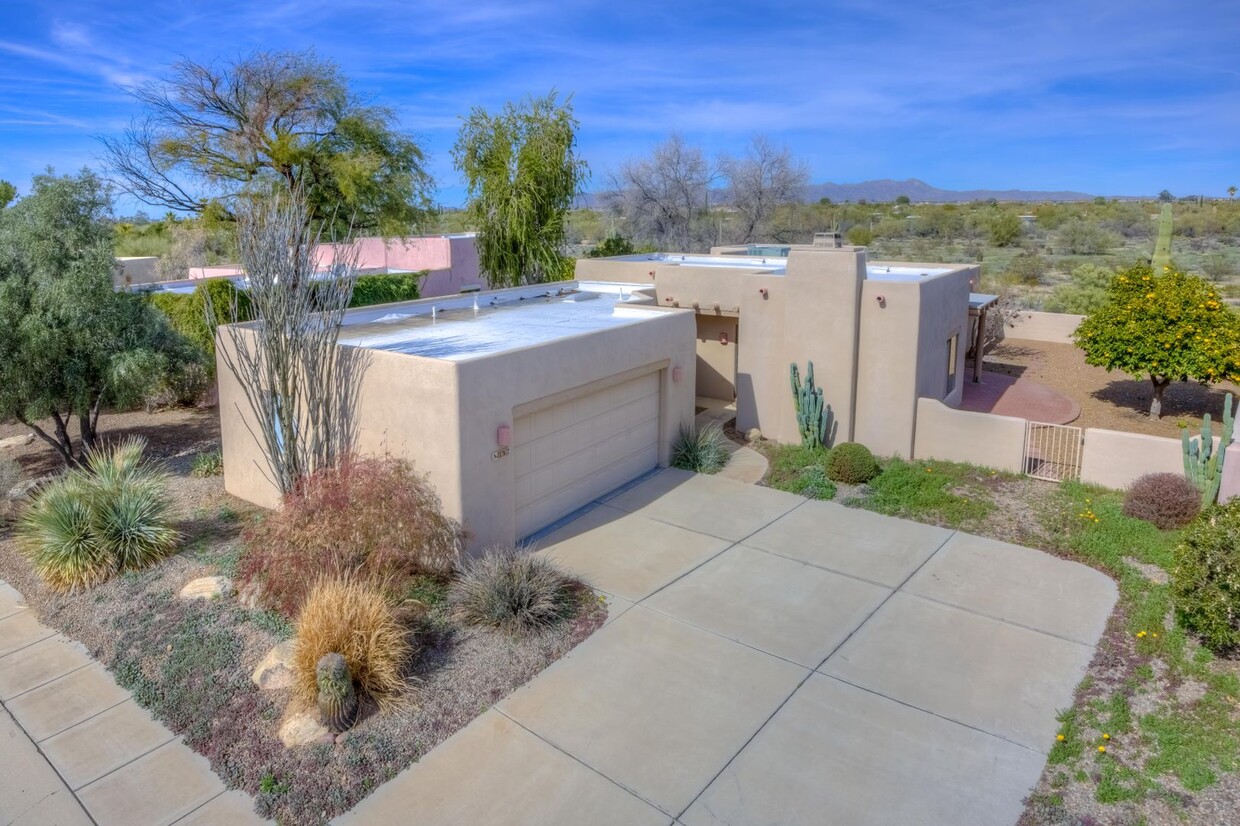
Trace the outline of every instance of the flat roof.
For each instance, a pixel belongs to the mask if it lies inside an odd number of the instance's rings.
[[[724,255],[718,256],[664,253],[646,253],[607,258],[602,260],[641,262],[652,262],[667,266],[685,266],[730,269],[743,269],[778,275],[786,274],[788,258],[779,256],[741,255]],[[952,272],[965,266],[907,264],[879,262],[867,262],[867,278],[871,280],[888,281],[914,281]]]
[[[633,291],[642,285],[586,282],[564,282],[534,287],[423,300],[351,310],[345,316],[338,343],[349,345],[459,362],[509,351],[605,329],[627,326],[660,317],[666,311],[633,302]]]

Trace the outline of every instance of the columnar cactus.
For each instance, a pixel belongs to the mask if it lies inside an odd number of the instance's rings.
[[[1164,203],[1160,211],[1158,226],[1158,234],[1152,262],[1155,273],[1161,273],[1162,268],[1170,264],[1173,221],[1172,206]]]
[[[336,732],[345,731],[354,724],[358,710],[358,700],[347,664],[343,656],[338,653],[329,653],[320,658],[316,666],[316,680],[318,688],[318,706],[323,723]]]
[[[824,404],[823,389],[815,386],[812,360],[808,362],[805,383],[801,382],[798,366],[794,363],[790,366],[791,384],[799,430],[804,448],[812,448],[829,445],[832,415],[829,405]]]
[[[1234,426],[1234,410],[1232,393],[1227,393],[1224,400],[1223,421],[1223,432],[1217,451],[1214,447],[1210,413],[1203,417],[1200,440],[1190,439],[1187,428],[1183,428],[1181,432],[1185,476],[1202,492],[1202,507],[1214,504],[1219,492],[1227,446],[1231,443]]]

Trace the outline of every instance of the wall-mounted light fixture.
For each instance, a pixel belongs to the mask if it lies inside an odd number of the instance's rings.
[[[680,383],[683,378],[683,370],[681,366],[674,366],[672,370],[672,379],[673,383]]]
[[[726,346],[729,342],[729,338],[727,332],[721,332],[719,335],[719,340],[720,344]]]
[[[508,424],[504,424],[497,427],[496,440],[497,446],[501,448],[508,448],[511,444],[511,428]]]

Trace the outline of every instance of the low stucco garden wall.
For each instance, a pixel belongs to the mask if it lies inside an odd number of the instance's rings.
[[[1003,338],[1009,338],[1067,344],[1073,343],[1071,336],[1085,316],[1079,315],[1030,311],[1021,311],[1003,331]]]
[[[1023,472],[1023,457],[1026,423],[1025,419],[952,409],[936,399],[922,398],[918,400],[914,448],[914,458],[963,462],[1018,473]]]

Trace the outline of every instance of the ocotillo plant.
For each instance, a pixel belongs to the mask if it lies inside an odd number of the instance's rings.
[[[1163,267],[1170,265],[1171,255],[1171,246],[1173,223],[1172,205],[1168,204],[1163,204],[1160,211],[1158,226],[1158,234],[1152,262],[1153,268],[1156,274],[1161,273]]]
[[[798,366],[794,363],[790,366],[791,384],[799,430],[803,447],[812,448],[829,445],[831,422],[832,417],[830,407],[824,403],[823,389],[815,386],[813,364],[808,361],[805,383],[801,382]]]
[[[1223,432],[1218,448],[1214,448],[1210,414],[1206,414],[1203,418],[1200,440],[1190,440],[1186,426],[1181,432],[1185,476],[1202,492],[1202,507],[1208,506],[1216,500],[1220,487],[1226,450],[1232,439],[1234,424],[1233,394],[1227,393],[1224,401],[1223,420]]]

